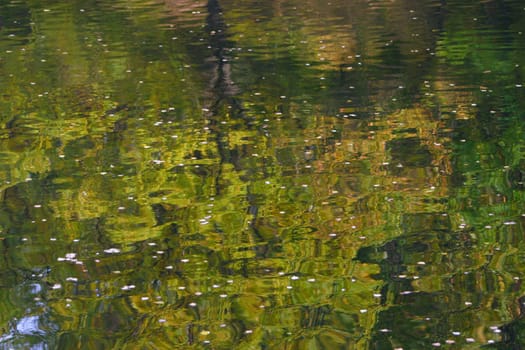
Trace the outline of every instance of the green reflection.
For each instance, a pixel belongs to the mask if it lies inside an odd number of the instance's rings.
[[[88,2],[7,1],[0,4],[0,123],[0,225],[1,259],[0,345],[10,348],[151,349],[366,349],[477,348],[483,344],[497,348],[519,348],[524,343],[521,335],[524,213],[523,43],[524,11],[518,1],[471,4],[431,1],[401,2],[195,1]]]

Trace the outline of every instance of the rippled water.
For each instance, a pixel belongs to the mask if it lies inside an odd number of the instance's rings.
[[[216,0],[0,1],[0,349],[436,349],[519,349],[525,345],[524,311],[525,137],[525,39],[525,6],[519,1],[294,1]]]

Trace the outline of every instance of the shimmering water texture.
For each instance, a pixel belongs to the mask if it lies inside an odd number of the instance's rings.
[[[410,0],[264,0],[98,0],[0,0],[0,349],[433,349],[525,349],[525,190],[525,6],[521,0],[458,1]]]

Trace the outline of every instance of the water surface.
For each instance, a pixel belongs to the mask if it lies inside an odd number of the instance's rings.
[[[224,0],[76,1],[0,0],[0,321],[0,347],[8,349],[400,349],[508,349],[525,347],[524,313],[525,138],[524,110],[525,8],[519,0],[474,2],[458,1],[286,1]]]

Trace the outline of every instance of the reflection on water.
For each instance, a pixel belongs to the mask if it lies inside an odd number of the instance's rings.
[[[525,7],[518,1],[470,3],[459,1],[250,1],[151,0],[82,2],[10,1],[0,2],[0,233],[1,253],[0,343],[3,348],[38,349],[174,349],[199,348],[228,349],[375,349],[472,348],[517,349],[525,344],[523,330],[523,239],[525,219],[524,56]]]

